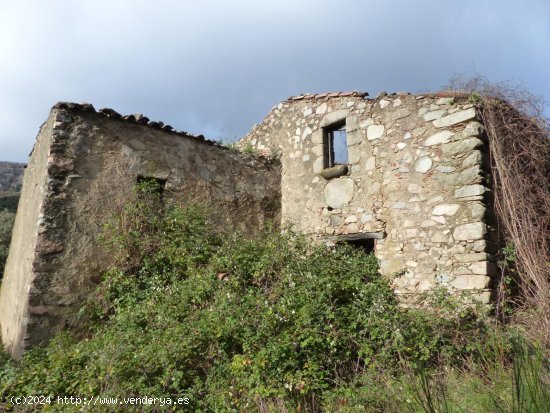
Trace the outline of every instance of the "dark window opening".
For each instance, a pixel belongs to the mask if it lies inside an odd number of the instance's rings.
[[[367,232],[363,233],[359,233],[342,235],[335,238],[336,244],[344,245],[348,245],[360,250],[367,254],[375,253],[376,247],[376,240],[385,238],[385,232]]]
[[[145,194],[150,194],[158,196],[161,200],[163,197],[166,184],[166,180],[154,177],[143,176],[139,175],[137,178],[138,187],[141,192]]]
[[[348,149],[347,144],[345,119],[341,121],[324,128],[324,133],[326,149],[327,153],[325,159],[325,167],[328,168],[338,165],[346,165],[348,162]]]
[[[367,254],[373,253],[375,249],[375,239],[365,238],[361,239],[351,240],[345,240],[344,242],[353,247],[362,251]]]

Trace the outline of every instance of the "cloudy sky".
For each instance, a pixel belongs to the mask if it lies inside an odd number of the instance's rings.
[[[481,74],[494,81],[511,80],[550,100],[550,0],[540,0],[190,0],[0,0],[0,160],[26,162],[40,124],[46,119],[50,107],[58,101],[90,102],[97,108],[110,107],[124,114],[143,113],[153,120],[161,120],[179,129],[202,134],[212,139],[241,137],[276,104],[289,96],[305,92],[352,90],[367,91],[373,96],[383,90],[419,92],[439,89],[453,74]]]

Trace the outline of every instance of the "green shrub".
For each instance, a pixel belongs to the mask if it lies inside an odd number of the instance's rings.
[[[471,310],[461,310],[452,298],[440,292],[432,311],[400,308],[386,278],[379,276],[376,258],[344,245],[333,249],[310,242],[293,232],[269,229],[252,240],[240,234],[214,231],[201,208],[165,205],[154,182],[143,182],[137,190],[133,201],[107,226],[103,241],[116,258],[116,266],[105,273],[101,286],[83,310],[81,328],[57,335],[47,347],[30,350],[19,363],[5,361],[0,370],[0,395],[42,394],[56,396],[72,395],[188,397],[192,403],[183,410],[206,411],[366,411],[401,411],[413,404],[414,388],[405,392],[408,377],[403,366],[412,371],[433,373],[444,366],[457,366],[466,361],[481,362],[492,353],[491,328]],[[49,411],[77,411],[77,407],[55,405]]]
[[[5,209],[12,213],[16,213],[20,196],[20,192],[0,192],[0,210]]]

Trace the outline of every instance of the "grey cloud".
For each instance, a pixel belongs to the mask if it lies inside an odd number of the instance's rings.
[[[298,93],[356,89],[372,92],[406,90],[413,92],[437,89],[455,73],[476,71],[494,80],[520,79],[534,92],[550,97],[548,80],[550,28],[547,22],[550,6],[545,0],[512,1],[468,0],[460,2],[424,0],[363,1],[359,0],[247,1],[80,1],[58,0],[44,3],[11,1],[0,6],[0,160],[25,161],[39,126],[46,117],[49,107],[59,100],[92,102],[96,107],[111,107],[122,113],[144,113],[151,118],[167,122],[178,128],[215,138],[241,136],[281,100]]]

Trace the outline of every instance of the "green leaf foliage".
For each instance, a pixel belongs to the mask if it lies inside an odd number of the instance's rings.
[[[404,308],[398,305],[387,279],[379,275],[377,259],[346,245],[331,248],[307,240],[289,230],[283,232],[270,228],[253,238],[213,228],[201,208],[165,205],[154,183],[141,183],[132,202],[106,226],[103,242],[116,258],[116,265],[105,273],[103,282],[81,314],[81,324],[78,329],[59,334],[46,347],[30,350],[20,362],[4,360],[0,372],[0,393],[4,398],[20,394],[112,396],[188,397],[191,404],[181,409],[187,411],[367,411],[397,411],[406,397],[393,390],[403,375],[401,360],[412,369],[436,369],[443,364],[453,365],[465,359],[480,360],[489,331],[486,324],[469,311],[456,311],[448,297],[439,296],[437,305],[430,311]],[[80,411],[74,406],[52,405],[44,411]],[[141,406],[137,411],[160,411],[158,406]],[[93,411],[111,411],[108,406],[96,406]]]
[[[15,213],[17,210],[20,194],[19,192],[0,192],[0,210],[7,210],[12,213]]]

